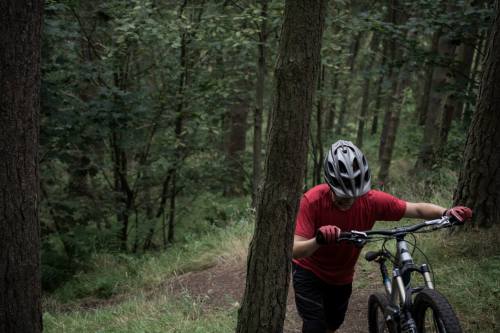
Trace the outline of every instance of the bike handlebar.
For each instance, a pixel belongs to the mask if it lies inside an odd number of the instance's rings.
[[[421,223],[415,225],[386,230],[379,230],[361,231],[353,230],[349,232],[341,232],[338,238],[337,237],[337,242],[344,241],[349,241],[357,243],[362,245],[362,244],[372,238],[375,238],[370,236],[383,236],[396,237],[405,235],[426,227],[432,227],[431,231],[452,226],[460,223],[455,218],[447,216],[441,217],[443,218],[433,220],[425,221]]]

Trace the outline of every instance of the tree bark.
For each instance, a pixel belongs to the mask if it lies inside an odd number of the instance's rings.
[[[481,227],[487,227],[499,223],[500,217],[499,211],[500,203],[500,150],[498,146],[500,139],[500,118],[497,113],[500,107],[500,0],[496,0],[495,5],[495,15],[484,62],[484,66],[477,103],[477,108],[475,112],[468,132],[464,155],[464,161],[454,198],[454,205],[465,205],[473,209],[474,213],[473,219],[475,224]]]
[[[484,31],[480,36],[477,42],[476,50],[473,58],[473,63],[470,76],[470,80],[467,89],[467,95],[470,99],[474,95],[477,87],[476,80],[479,70],[482,59],[482,55],[484,55],[487,42],[485,42],[485,35],[487,35]],[[471,122],[473,110],[472,102],[467,102],[464,107],[462,115],[462,127],[467,128]]]
[[[39,170],[39,128],[41,32],[43,8],[43,0],[24,1],[8,0],[0,2],[0,174],[0,281],[0,332],[10,333],[25,332],[35,333],[42,332],[40,244],[40,228],[38,216]]]
[[[242,306],[239,311],[237,329],[238,333],[261,332],[259,333],[282,332],[286,309],[286,303],[291,267],[294,222],[303,180],[307,155],[309,126],[317,77],[320,66],[320,50],[326,10],[326,1],[287,0],[285,4],[284,19],[277,63],[275,73],[276,80],[274,104],[270,128],[263,188],[258,200],[255,232],[250,247],[247,268],[247,281]]]
[[[266,46],[268,30],[267,29],[267,14],[268,0],[260,0],[262,21],[260,25],[258,50],[257,73],[256,96],[256,103],[254,115],[254,127],[253,150],[253,170],[252,193],[252,206],[255,207],[258,193],[258,189],[261,182],[262,174],[262,119],[264,104],[264,94],[266,71]]]
[[[476,34],[473,36],[474,40],[469,40],[462,44],[458,51],[458,62],[460,65],[460,75],[458,78],[458,89],[462,96],[456,103],[457,117],[458,119],[462,119],[463,113],[467,92],[467,88],[469,84],[472,80],[472,67],[474,55],[475,48],[481,45],[476,42],[480,40],[476,30]]]
[[[380,65],[379,76],[376,84],[377,86],[375,102],[374,110],[373,114],[371,131],[371,135],[375,135],[378,130],[378,120],[382,101],[385,90],[382,89],[383,87],[384,80],[386,76],[386,68],[388,52],[388,47],[387,43],[383,43],[383,51],[381,56]]]
[[[429,100],[429,104],[425,124],[424,133],[418,158],[415,167],[415,171],[428,171],[434,168],[438,160],[438,153],[440,150],[440,131],[442,118],[445,111],[445,107],[447,95],[446,89],[449,85],[453,75],[450,63],[454,58],[456,47],[455,43],[450,38],[448,34],[442,32],[438,32],[440,35],[438,45],[439,63],[434,70],[432,78],[432,82]],[[450,12],[456,9],[450,0],[447,4],[447,10]],[[448,110],[448,113],[451,114],[452,110]]]
[[[244,100],[238,100],[230,107],[230,128],[227,146],[227,160],[230,176],[225,183],[224,196],[240,196],[245,194],[245,190],[244,186],[245,182],[245,172],[243,160],[243,156],[246,146],[246,132],[247,128],[248,106]]]
[[[391,38],[384,41],[384,46],[387,50],[389,63],[387,76],[391,85],[391,95],[387,98],[380,140],[378,155],[379,161],[381,162],[387,143],[387,137],[390,125],[390,118],[391,120],[394,104],[394,95],[396,94],[397,86],[397,74],[394,67],[397,62],[397,58],[398,52],[395,39]],[[389,0],[389,6],[386,21],[393,24],[396,24],[397,16],[397,10],[395,9],[398,5],[397,0]],[[388,174],[388,170],[381,170],[382,175],[387,172]]]
[[[337,109],[336,102],[336,97],[338,86],[339,79],[338,78],[338,73],[334,71],[332,81],[332,101],[328,111],[325,128],[328,132],[332,131],[334,129],[335,121],[336,107]]]
[[[409,75],[407,68],[406,62],[396,71],[393,64],[392,65],[390,80],[391,79],[393,92],[389,108],[385,114],[383,134],[379,152],[380,166],[378,177],[379,181],[383,183],[387,182],[389,178],[389,171],[395,144],[396,136],[400,118],[404,94],[404,90],[408,83]],[[398,0],[391,0],[389,9],[390,21],[394,24],[400,25],[407,18],[403,16]],[[393,63],[399,63],[405,57],[401,48],[397,47],[395,41],[391,40],[390,45],[391,59]]]
[[[460,118],[465,100],[464,96],[467,89],[467,85],[470,80],[471,69],[477,36],[477,30],[471,32],[469,38],[464,38],[456,53],[456,63],[453,67],[453,75],[450,79],[451,83],[454,87],[454,92],[448,95],[445,103],[441,122],[440,139],[439,147],[442,153],[446,146],[449,132],[452,126],[453,119]]]
[[[318,92],[320,92],[320,96],[317,97],[316,108],[316,142],[315,147],[314,160],[315,164],[313,170],[313,183],[317,184],[321,183],[323,166],[324,151],[323,146],[323,118],[324,100],[323,91],[325,80],[325,66],[322,66],[321,73],[318,77]]]
[[[426,66],[424,85],[422,93],[419,104],[417,108],[418,117],[419,121],[419,125],[424,125],[427,116],[427,112],[429,107],[429,98],[431,94],[432,81],[435,64],[434,61],[429,60]],[[438,32],[434,32],[432,38],[431,44],[430,53],[429,57],[433,58],[438,52],[439,38],[440,36]]]
[[[361,33],[358,33],[354,38],[351,45],[350,50],[350,56],[348,61],[349,73],[349,78],[345,79],[343,92],[341,100],[341,104],[339,112],[337,119],[336,133],[338,137],[342,136],[343,129],[347,120],[347,108],[350,90],[351,82],[354,76],[354,71],[357,54],[358,54],[361,37]]]
[[[373,62],[375,52],[378,46],[378,35],[373,35],[370,43],[370,47],[367,55],[365,58],[364,73],[364,77],[365,75],[362,91],[362,102],[359,119],[358,120],[358,126],[357,133],[356,144],[361,150],[363,143],[363,137],[365,124],[368,113],[368,110],[370,91],[371,75],[368,74],[373,66]]]

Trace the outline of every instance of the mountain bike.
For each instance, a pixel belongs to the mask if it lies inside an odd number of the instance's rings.
[[[341,232],[338,241],[346,241],[351,242],[358,246],[364,246],[367,242],[384,241],[379,251],[366,253],[365,259],[370,262],[376,262],[379,266],[385,293],[375,293],[370,295],[368,303],[368,324],[370,333],[425,333],[429,332],[450,333],[457,333],[462,332],[458,319],[450,304],[442,294],[435,290],[428,263],[417,265],[413,259],[408,246],[413,244],[413,252],[418,249],[428,262],[427,257],[416,245],[415,233],[428,232],[461,224],[454,219],[446,216],[440,219],[427,221],[411,226],[385,230]],[[412,273],[419,273],[423,278],[424,286],[411,286]],[[395,255],[388,250],[386,245],[389,240],[396,240],[396,251]],[[386,264],[387,260],[392,263],[392,279],[389,275]],[[404,240],[407,235],[412,235],[414,242]]]

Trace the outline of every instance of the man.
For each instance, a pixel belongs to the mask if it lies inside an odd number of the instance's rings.
[[[355,264],[360,253],[360,249],[349,243],[335,243],[341,230],[358,230],[363,231],[371,229],[376,220],[397,221],[404,217],[426,219],[435,219],[445,215],[452,216],[463,222],[472,217],[470,208],[460,206],[448,209],[429,203],[416,203],[406,202],[381,191],[371,190],[371,177],[367,161],[363,154],[352,142],[340,140],[333,144],[325,160],[324,175],[327,184],[321,184],[311,189],[302,197],[296,223],[293,250],[293,280],[297,310],[303,320],[302,333],[330,333],[339,328],[344,319],[351,293]],[[319,233],[323,237],[316,237]]]

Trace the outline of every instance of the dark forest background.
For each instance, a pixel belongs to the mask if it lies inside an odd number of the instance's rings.
[[[251,201],[261,180],[269,114],[272,102],[273,70],[280,31],[283,3],[279,1],[46,1],[42,55],[41,171],[41,213],[45,287],[54,288],[70,274],[69,268],[84,262],[94,251],[140,252],[161,249],[186,236],[186,229],[204,228],[203,224],[223,224],[227,220],[226,203],[238,198],[243,205]],[[466,134],[474,111],[492,12],[487,1],[423,1],[398,1],[393,11],[388,1],[334,1],[329,4],[323,40],[321,66],[312,118],[305,189],[322,182],[322,163],[326,149],[339,138],[351,140],[365,151],[374,174],[374,186],[390,190],[393,183],[391,172],[398,172],[399,180],[429,191],[454,182],[461,167]],[[193,205],[202,205],[207,213],[197,221],[182,219]]]
[[[54,332],[65,326],[101,330],[99,320],[131,315],[121,307],[119,315],[98,311],[98,322],[89,322],[87,317],[66,317],[65,313],[115,299],[162,284],[166,277],[210,267],[220,255],[244,262],[268,165],[270,134],[283,119],[277,117],[280,83],[296,85],[295,72],[287,74],[280,65],[280,48],[285,2],[270,0],[151,0],[111,1],[47,0],[34,2],[24,17],[36,14],[33,26],[21,26],[9,6],[0,5],[1,18],[10,19],[1,31],[3,36],[22,36],[1,39],[6,51],[0,56],[2,111],[36,105],[38,90],[21,106],[8,96],[25,93],[11,77],[26,78],[26,87],[35,87],[41,79],[39,118],[25,114],[23,131],[41,131],[32,141],[16,138],[19,147],[33,150],[40,167],[26,170],[32,177],[34,205],[24,214],[40,225],[44,320]],[[495,309],[500,289],[496,277],[500,272],[498,240],[499,203],[499,120],[494,111],[498,108],[499,21],[497,8],[489,0],[412,0],[356,1],[334,0],[320,10],[325,19],[312,104],[302,191],[322,182],[323,159],[331,144],[340,139],[351,140],[363,150],[373,173],[372,185],[407,200],[433,202],[443,206],[466,205],[474,209],[474,221],[445,246],[440,235],[430,239],[428,248],[444,258],[451,254],[461,259],[448,266],[441,262],[450,289],[460,280],[460,292],[450,292],[466,328],[484,332],[498,326],[498,318],[487,311]],[[234,328],[235,309],[229,311],[230,320],[217,313],[207,320],[195,301],[185,298],[184,303],[167,305],[174,315],[167,322],[205,320],[201,330],[177,326],[175,331],[218,332]],[[13,188],[16,178],[0,168],[0,185],[4,187],[1,226],[20,219]],[[24,167],[6,147],[14,141],[11,118],[5,113],[0,141],[5,160]],[[37,27],[43,13],[39,79],[37,64]],[[18,246],[38,232],[35,227],[23,241],[6,232],[2,242],[13,238]],[[159,331],[156,322],[131,331]],[[472,309],[469,298],[478,296],[479,307]],[[9,264],[0,265],[0,276],[9,273]],[[7,64],[12,59],[18,65],[16,75]],[[17,45],[27,49],[25,58],[19,56]],[[478,275],[467,274],[467,267],[473,264]],[[281,170],[285,174],[296,168],[295,164]],[[35,268],[38,249],[31,252]],[[33,39],[24,38],[33,30]]]

